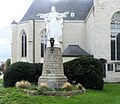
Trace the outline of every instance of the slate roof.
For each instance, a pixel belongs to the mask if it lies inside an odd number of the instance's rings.
[[[75,17],[71,17],[70,15],[66,18],[64,19],[67,20],[85,20],[85,19],[91,8],[93,4],[93,0],[57,0],[57,2],[52,2],[56,0],[34,0],[30,7],[24,16],[21,20],[21,21],[25,21],[29,19],[41,20],[40,19],[40,18],[36,16],[39,13],[49,13],[51,9],[52,6],[55,6],[56,7],[56,11],[59,12],[63,13],[64,12],[69,11],[70,13],[73,12],[75,13]]]
[[[84,50],[78,45],[69,45],[64,51],[62,54],[63,57],[71,57],[84,56],[92,56]]]
[[[10,24],[12,25],[13,24],[17,24],[17,23],[14,19],[12,23]]]

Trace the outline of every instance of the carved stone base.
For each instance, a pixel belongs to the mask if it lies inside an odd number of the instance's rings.
[[[47,47],[46,51],[46,55],[45,55],[43,67],[42,76],[39,77],[38,84],[39,85],[42,83],[47,83],[49,88],[53,88],[53,89],[57,88],[61,88],[64,83],[67,82],[67,79],[65,75],[64,76],[63,67],[63,62],[61,52],[61,48],[57,47],[52,47],[54,48],[48,47]]]

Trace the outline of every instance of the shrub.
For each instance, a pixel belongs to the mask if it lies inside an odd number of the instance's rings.
[[[33,68],[35,71],[36,72],[34,78],[33,82],[38,83],[38,79],[40,75],[41,77],[42,72],[42,68],[43,64],[41,63],[32,63]]]
[[[97,59],[90,57],[79,57],[81,58],[77,58],[71,61],[64,63],[64,72],[67,77],[69,82],[75,84],[81,83],[81,84],[87,88],[101,90],[103,89],[103,71],[101,62]]]
[[[29,81],[31,83],[37,83],[39,77],[42,73],[42,64],[34,64],[26,62],[17,62],[9,66],[5,73],[3,78],[4,84],[3,83],[4,87],[11,87],[15,86],[15,83],[20,81],[23,80]]]
[[[79,89],[82,90],[83,86],[82,85],[78,83],[76,86],[78,90]]]
[[[76,85],[77,89],[84,91],[85,93],[86,91],[86,89],[79,83]]]
[[[41,89],[48,89],[48,84],[46,83],[41,83],[40,86]]]
[[[72,85],[69,83],[67,82],[63,84],[62,88],[66,90],[67,91],[71,91],[72,89]]]
[[[21,80],[23,81],[18,82],[14,85],[16,85],[16,87],[26,88],[31,87],[31,83],[27,81]]]

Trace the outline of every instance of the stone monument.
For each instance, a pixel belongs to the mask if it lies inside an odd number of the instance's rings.
[[[63,22],[63,17],[66,17],[68,13],[69,12],[61,13],[56,12],[56,10],[55,6],[53,6],[51,7],[51,11],[50,13],[42,14],[40,14],[36,15],[41,17],[39,18],[44,18],[46,25],[46,33],[48,40],[46,51],[44,59],[42,75],[39,77],[38,81],[38,85],[41,85],[43,83],[47,83],[48,87],[51,88],[55,89],[56,88],[61,88],[64,83],[67,82],[67,79],[65,75],[64,76],[63,65],[62,56],[61,51],[59,39],[62,34]]]

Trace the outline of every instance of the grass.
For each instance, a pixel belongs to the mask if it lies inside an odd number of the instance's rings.
[[[1,86],[0,87],[0,104],[120,104],[120,84],[105,84],[104,89],[103,91],[90,90],[88,89],[86,93],[77,95],[78,96],[66,97],[50,96],[28,96],[30,95],[25,94],[19,89],[14,87],[12,88],[5,88]],[[1,79],[0,81],[2,81]]]

